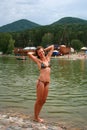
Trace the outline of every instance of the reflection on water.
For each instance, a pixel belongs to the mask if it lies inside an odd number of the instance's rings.
[[[52,61],[51,80],[48,98],[46,104],[45,104],[41,114],[44,116],[53,120],[67,122],[68,124],[70,123],[79,126],[83,126],[87,127],[87,60],[66,60],[54,58],[52,58],[51,63]],[[27,112],[32,113],[36,96],[35,89],[36,80],[37,80],[39,73],[38,69],[35,63],[28,59],[26,61],[22,61],[14,59],[15,58],[0,57],[0,110],[5,109],[14,109],[19,111],[23,111]]]

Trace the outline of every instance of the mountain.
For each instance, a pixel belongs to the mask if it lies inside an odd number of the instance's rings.
[[[42,26],[40,25],[25,19],[21,19],[21,20],[16,21],[12,23],[5,25],[1,27],[0,28],[0,32],[13,32],[22,31],[35,28],[40,27]],[[47,26],[49,26],[49,27],[53,26],[54,28],[55,25],[59,25],[74,24],[87,24],[87,20],[79,19],[81,18],[69,17],[66,17],[62,18],[59,20]]]
[[[52,25],[59,25],[72,24],[87,24],[87,20],[79,19],[81,18],[69,17],[66,17],[62,18],[59,20],[51,24]]]
[[[0,32],[14,32],[21,31],[34,28],[41,26],[40,25],[33,22],[29,21],[25,19],[21,19],[21,20],[16,21],[12,23],[5,25],[1,27],[0,28]]]

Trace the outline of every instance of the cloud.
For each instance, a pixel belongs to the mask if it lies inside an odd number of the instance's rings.
[[[4,1],[0,1],[0,26],[16,21],[20,19],[27,19],[31,21],[39,24],[44,25],[50,24],[60,19],[60,18],[70,16],[83,18],[87,19],[87,8],[86,10],[87,5],[87,1],[85,0],[68,0],[64,1],[56,0],[45,0],[47,1],[41,0],[14,0],[16,1],[10,0],[2,0]]]

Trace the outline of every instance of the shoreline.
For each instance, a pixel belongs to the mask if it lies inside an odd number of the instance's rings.
[[[73,60],[86,60],[87,59],[87,55],[85,54],[77,53],[79,54],[66,54],[66,55],[51,57],[54,58],[62,59]]]
[[[5,111],[1,111],[0,114],[0,130],[85,130],[85,128],[80,127],[82,128],[80,128],[73,125],[71,126],[68,124],[63,123],[65,122],[56,122],[47,120],[43,123],[39,123],[35,121],[33,121],[33,116],[32,116],[28,114],[26,114],[22,112],[12,111],[11,110],[7,112]]]
[[[52,58],[64,59],[71,60],[83,60],[87,59],[87,54],[83,53],[82,53],[78,52],[80,53],[69,54],[58,56],[52,56]],[[16,58],[16,56],[14,55],[0,55],[0,57],[11,57]],[[28,59],[26,55],[25,57]]]
[[[33,117],[30,116],[26,114],[15,112],[9,112],[11,113],[7,112],[0,112],[0,130],[69,130],[67,129],[63,126],[59,126],[59,125],[53,122],[47,122],[41,123],[33,121]]]

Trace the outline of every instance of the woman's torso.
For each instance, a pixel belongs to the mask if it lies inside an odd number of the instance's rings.
[[[40,70],[39,80],[40,79],[42,81],[46,82],[50,82],[50,70],[51,70],[49,61],[47,60],[48,61],[43,62],[45,61],[41,61],[38,66]]]

